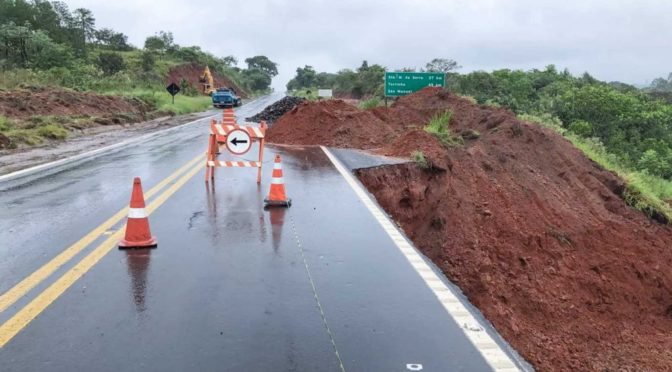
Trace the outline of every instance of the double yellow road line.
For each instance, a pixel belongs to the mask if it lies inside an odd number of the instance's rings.
[[[124,229],[120,229],[110,235],[90,253],[8,320],[0,326],[0,349],[97,263],[111,250],[115,247],[124,233]],[[0,314],[74,257],[110,229],[126,217],[128,211],[127,207],[120,210],[111,217],[17,284],[5,293],[0,296]],[[146,200],[158,193],[170,183],[176,181],[155,198],[146,208],[147,214],[151,214],[195,175],[198,171],[203,169],[204,155],[198,155],[145,193]]]

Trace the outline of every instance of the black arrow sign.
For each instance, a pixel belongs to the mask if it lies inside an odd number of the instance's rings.
[[[235,146],[237,146],[238,143],[246,143],[249,141],[245,140],[238,140],[238,139],[234,137],[234,139],[230,142]]]

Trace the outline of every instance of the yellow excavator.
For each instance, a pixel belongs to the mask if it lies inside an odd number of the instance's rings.
[[[202,93],[208,95],[212,95],[212,93],[216,91],[215,87],[214,86],[214,80],[208,66],[206,66],[204,70],[203,75],[200,76],[199,81],[203,86]]]

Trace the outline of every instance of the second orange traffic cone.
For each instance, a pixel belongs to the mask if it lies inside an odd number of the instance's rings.
[[[281,206],[287,207],[291,206],[291,199],[287,198],[285,191],[283,174],[280,155],[276,155],[275,160],[272,176],[270,191],[268,197],[264,200],[266,207]]]
[[[125,237],[119,242],[119,249],[136,248],[152,248],[157,246],[157,241],[155,237],[151,235],[148,218],[145,208],[145,204],[140,177],[135,177],[134,181],[125,233]]]

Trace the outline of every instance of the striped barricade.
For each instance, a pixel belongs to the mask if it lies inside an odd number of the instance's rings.
[[[229,111],[225,110],[222,122],[220,123],[213,119],[210,124],[210,132],[206,160],[205,183],[210,179],[214,180],[215,168],[257,168],[257,183],[261,183],[261,177],[264,147],[265,143],[266,124],[263,120],[260,127],[245,125],[244,126],[238,125],[233,114],[233,110]],[[223,151],[228,151],[233,155],[243,155],[240,153],[235,153],[229,150],[227,142],[230,134],[237,132],[240,137],[246,133],[249,137],[249,149],[253,143],[259,143],[258,161],[217,160],[217,156]],[[233,143],[236,144],[235,137]]]

